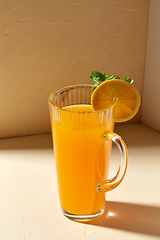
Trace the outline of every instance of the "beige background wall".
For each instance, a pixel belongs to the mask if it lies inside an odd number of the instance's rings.
[[[136,86],[142,96],[147,33],[149,0],[87,0],[68,0],[64,1],[52,0],[0,0],[0,138],[27,135],[50,132],[48,104],[47,100],[50,93],[63,87],[70,84],[81,83],[92,83],[89,77],[91,71],[97,70],[111,74],[118,74],[122,79],[126,76],[134,78]],[[140,121],[140,112],[134,120],[135,121]]]
[[[160,13],[160,1],[158,0],[151,0],[150,3],[149,19],[148,30],[147,47],[146,62],[145,69],[144,88],[143,92],[142,111],[142,123],[143,123],[155,129],[156,130],[160,131]]]

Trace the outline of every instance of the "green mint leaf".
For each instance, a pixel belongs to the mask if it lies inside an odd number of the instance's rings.
[[[130,83],[131,85],[134,81],[134,80],[130,78],[126,77],[125,76],[124,81],[125,81]]]
[[[119,79],[121,78],[117,75],[107,75],[106,78],[106,82],[108,80],[115,79]]]
[[[99,81],[99,77],[91,76],[90,77],[95,84],[99,85],[100,84]]]
[[[91,73],[93,77],[95,77],[99,79],[99,81],[105,81],[105,73],[103,74],[97,71],[92,71]]]
[[[112,77],[110,76],[112,75],[107,75],[106,78],[108,81],[108,78]]]
[[[93,87],[92,85],[92,90],[95,90],[101,83],[102,82],[114,79],[119,79],[121,78],[117,75],[105,75],[105,73],[103,74],[97,71],[92,71],[91,73],[92,75],[90,77],[91,79],[94,83]],[[135,81],[134,80],[130,78],[126,77],[125,77],[124,81],[125,81],[131,84]]]

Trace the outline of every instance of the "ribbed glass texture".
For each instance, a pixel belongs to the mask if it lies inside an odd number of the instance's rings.
[[[112,115],[113,107],[105,111],[93,111],[91,107],[91,101],[92,89],[90,85],[82,84],[64,88],[57,92],[52,93],[49,98],[51,124],[54,150],[59,191],[60,203],[64,213],[67,217],[81,219],[86,218],[91,218],[99,213],[101,214],[103,211],[105,203],[105,197],[104,193],[97,190],[97,185],[100,181],[100,180],[108,177],[108,173],[111,149],[111,140],[104,140],[104,133],[107,131],[113,131],[113,127],[114,127]]]

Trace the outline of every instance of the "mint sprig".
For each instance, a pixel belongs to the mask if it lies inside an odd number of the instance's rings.
[[[92,85],[92,90],[95,90],[102,82],[107,81],[113,79],[119,79],[121,78],[117,75],[106,75],[105,73],[103,74],[97,71],[92,71],[91,74],[90,79],[91,77],[91,79],[94,83],[93,87]],[[124,81],[131,83],[130,84],[134,83],[133,82],[133,79],[126,77],[125,76]]]
[[[125,76],[124,81],[125,81],[130,83],[131,85],[134,81],[134,80],[130,78],[126,77]]]

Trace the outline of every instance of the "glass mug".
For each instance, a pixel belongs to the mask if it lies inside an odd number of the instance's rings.
[[[63,214],[71,220],[80,221],[89,221],[101,216],[103,214],[105,206],[105,193],[117,187],[122,181],[126,172],[128,161],[127,147],[121,137],[113,132],[114,127],[113,112],[114,103],[109,109],[105,110],[92,111],[91,104],[92,86],[87,84],[80,84],[78,85],[68,86],[56,92],[53,92],[49,97],[50,120],[51,124],[53,142],[56,165],[56,169],[60,203]],[[118,170],[116,174],[112,179],[108,179],[112,141],[116,143],[120,151],[121,156]]]

